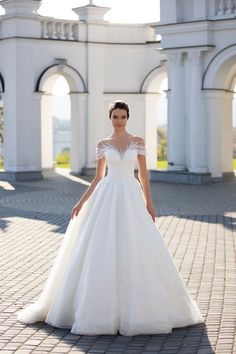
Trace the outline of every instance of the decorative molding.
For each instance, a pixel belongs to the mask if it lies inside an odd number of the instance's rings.
[[[67,64],[64,65],[60,64],[53,64],[53,65],[46,67],[43,71],[39,76],[36,83],[35,90],[36,92],[40,91],[41,93],[41,83],[43,79],[47,72],[52,71],[55,73],[56,71],[55,69],[59,69],[57,70],[59,73],[63,74],[63,70],[68,69],[78,77],[80,82],[82,83],[83,91],[80,93],[87,92],[87,90],[85,82],[81,74],[75,69],[71,66]]]
[[[235,54],[233,51],[232,56],[235,55],[236,57],[236,44],[232,44],[222,49],[217,53],[215,54],[208,64],[205,71],[203,75],[202,82],[202,89],[207,89],[204,87],[206,83],[206,78],[211,68],[216,66],[215,65],[214,62],[224,53],[231,48],[235,48]]]

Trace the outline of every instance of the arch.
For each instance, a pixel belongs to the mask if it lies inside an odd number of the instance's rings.
[[[149,72],[144,79],[141,85],[140,89],[140,93],[157,93],[160,91],[160,87],[162,82],[167,76],[167,74],[166,61],[163,61],[163,64],[156,67]]]
[[[167,103],[166,97],[162,96],[163,90],[163,81],[167,78],[167,74],[166,61],[160,61],[160,65],[152,69],[145,77],[140,87],[139,93],[144,94],[145,104],[145,115],[144,119],[145,125],[145,133],[146,145],[148,160],[148,167],[153,170],[157,170],[157,149],[158,145],[157,136],[157,124],[159,124],[165,115]]]
[[[227,47],[218,52],[212,59],[209,63],[203,76],[202,85],[202,89],[219,89],[227,91],[232,91],[234,90],[236,70],[236,44]]]
[[[83,92],[83,93],[87,92],[86,85],[84,80],[80,73],[72,67],[66,64],[55,64],[48,67],[42,72],[37,81],[35,91],[38,92],[43,92],[45,89],[45,82],[46,84],[46,88],[48,92],[51,92],[55,81],[55,77],[59,75],[60,75],[64,76],[67,81],[70,88],[70,92]]]
[[[5,83],[3,78],[1,74],[0,75],[0,93],[6,92],[5,91]]]

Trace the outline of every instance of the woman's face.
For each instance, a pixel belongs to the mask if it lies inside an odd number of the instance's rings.
[[[126,110],[117,108],[113,110],[111,114],[111,118],[110,118],[114,129],[121,129],[125,128],[126,124],[128,119]]]

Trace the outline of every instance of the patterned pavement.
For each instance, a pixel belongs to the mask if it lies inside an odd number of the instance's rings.
[[[87,188],[89,180],[70,176],[64,171],[54,173],[47,173],[44,180],[11,184],[0,182],[0,354],[57,353],[101,353],[116,354],[120,353],[149,354],[159,353],[168,354],[205,354],[216,353],[232,354],[236,352],[236,181],[215,183],[211,185],[195,186],[180,184],[159,183],[155,182],[151,183],[151,191],[158,215],[157,222],[166,244],[192,296],[197,302],[206,323],[177,329],[170,334],[127,336],[118,335],[82,336],[73,334],[67,329],[60,329],[41,322],[32,325],[25,325],[17,321],[16,312],[22,307],[36,299],[41,291],[61,243],[69,218],[71,208]]]

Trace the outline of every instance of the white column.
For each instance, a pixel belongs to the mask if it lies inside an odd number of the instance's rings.
[[[170,69],[170,92],[168,96],[170,100],[168,107],[168,170],[185,170],[185,126],[185,102],[184,77],[183,54],[181,53],[168,53],[168,57]]]
[[[5,171],[11,173],[15,176],[20,175],[22,176],[25,171],[25,176],[31,177],[36,175],[41,170],[40,151],[40,93],[33,93],[26,90],[16,90],[17,85],[9,80],[8,90],[7,90],[4,95],[4,159]],[[41,177],[39,173],[37,177]]]
[[[207,134],[208,168],[212,175],[212,177],[222,177],[223,172],[232,172],[233,168],[232,161],[233,157],[232,152],[232,103],[233,93],[222,90],[206,90],[205,92],[207,112]]]
[[[71,105],[71,174],[77,174],[81,171],[85,164],[86,160],[86,140],[87,134],[86,130],[87,108],[87,93],[74,93],[70,93]]]
[[[53,132],[52,111],[52,105],[53,95],[51,94],[46,93],[42,95],[42,105],[41,112],[42,110],[41,121],[41,148],[42,164],[42,168],[46,169],[48,168],[52,168],[53,166]]]
[[[190,154],[188,159],[190,164],[188,167],[189,171],[194,172],[207,172],[206,149],[206,122],[205,109],[203,100],[202,85],[202,52],[200,51],[188,52],[188,58],[191,63],[190,70],[190,110],[188,118],[189,120],[189,125],[188,123],[189,131],[186,133],[189,134],[190,149],[191,150],[187,152]]]
[[[5,171],[9,171],[14,172],[18,170],[17,151],[17,113],[16,104],[12,104],[12,102],[16,102],[16,94],[14,89],[13,91],[13,85],[9,87],[11,88],[8,93],[7,90],[4,94],[4,128],[3,132],[4,136],[4,167]]]
[[[145,97],[145,139],[147,155],[147,168],[150,169],[157,169],[157,130],[158,108],[158,99],[160,95],[158,93],[156,94],[146,94]]]
[[[223,109],[222,122],[222,172],[233,172],[233,97],[234,93],[232,92],[224,92],[222,105],[223,103],[222,111]]]
[[[167,161],[170,161],[171,157],[169,146],[170,146],[170,129],[169,125],[170,121],[169,117],[170,113],[171,101],[171,93],[169,88],[167,91],[166,89],[167,106],[167,138]],[[169,166],[167,166],[167,169],[169,170],[172,168]],[[170,80],[169,78],[168,80]]]
[[[86,145],[87,143],[86,159],[87,159],[85,167],[89,169],[96,167],[96,156],[95,150],[97,141],[104,136],[104,127],[105,125],[104,121],[106,117],[104,114],[104,94],[103,96],[104,88],[105,66],[105,51],[103,46],[98,46],[90,42],[87,46],[87,79],[88,89],[89,93],[87,101],[87,137]],[[94,29],[91,25],[88,30],[89,34],[95,33]],[[100,32],[104,31],[104,27]],[[90,40],[90,37],[87,38]]]
[[[34,149],[35,159],[36,169],[40,171],[42,170],[41,146],[41,133],[42,135],[41,128],[41,109],[42,93],[40,92],[34,92],[33,95],[33,102],[34,108],[33,113],[34,129],[32,132],[32,139],[34,142]]]

